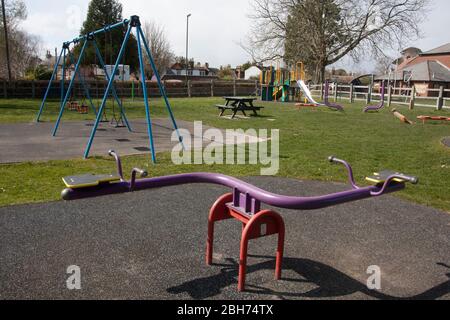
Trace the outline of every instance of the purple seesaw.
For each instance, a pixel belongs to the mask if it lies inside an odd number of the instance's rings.
[[[214,184],[229,187],[232,192],[226,194],[219,198],[210,210],[208,222],[208,231],[206,257],[206,263],[211,266],[213,258],[214,228],[217,222],[234,218],[242,224],[242,234],[240,256],[238,290],[244,291],[245,287],[248,245],[250,240],[274,235],[278,235],[275,278],[277,281],[281,278],[285,236],[285,224],[280,214],[272,210],[262,209],[262,204],[280,208],[302,210],[314,210],[383,195],[404,189],[407,182],[415,184],[419,182],[417,178],[394,172],[383,172],[371,178],[375,185],[366,187],[359,187],[355,182],[352,167],[345,161],[332,157],[328,158],[330,162],[340,164],[346,167],[351,189],[346,191],[321,196],[307,197],[300,197],[280,195],[263,190],[253,185],[232,177],[220,174],[204,173],[192,173],[153,178],[137,179],[137,174],[143,178],[147,176],[147,172],[136,168],[132,170],[131,178],[129,182],[124,179],[121,161],[116,152],[110,150],[109,155],[115,157],[117,165],[117,176],[81,176],[63,178],[67,185],[69,180],[73,184],[62,192],[62,198],[68,201],[101,196],[118,194],[150,189],[187,184],[203,183]],[[180,222],[176,218],[176,212],[171,212],[169,207],[168,214],[173,216],[173,223]],[[113,180],[102,182],[105,177]]]
[[[340,111],[344,111],[344,108],[340,105],[332,103],[329,100],[329,85],[330,87],[329,81],[326,81],[325,84],[324,101],[324,105],[328,107],[329,108],[334,109]]]
[[[365,113],[373,111],[377,111],[381,110],[384,107],[385,103],[385,83],[386,82],[382,81],[381,90],[381,100],[379,104],[371,106],[367,106],[364,110]]]

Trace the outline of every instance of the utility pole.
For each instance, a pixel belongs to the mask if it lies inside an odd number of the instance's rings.
[[[55,46],[55,66],[58,62],[58,50]],[[56,73],[55,78],[55,80],[58,81],[58,76]]]
[[[7,26],[6,12],[5,5],[5,1],[3,0],[1,0],[2,8],[3,22],[4,30],[5,42],[6,54],[6,58],[8,73],[8,80],[11,81],[12,79],[11,68],[10,61],[9,42]]]
[[[187,21],[186,38],[186,62],[185,60],[186,66],[186,85],[188,82],[188,76],[189,62],[188,57],[189,39],[189,19],[191,16],[191,14],[188,14],[187,17]]]

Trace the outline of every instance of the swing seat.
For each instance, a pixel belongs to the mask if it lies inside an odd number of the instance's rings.
[[[88,114],[89,109],[87,105],[83,104],[83,105],[77,107],[77,112],[80,114]]]
[[[378,173],[374,173],[374,175],[369,177],[366,177],[366,181],[373,183],[377,185],[383,184],[387,181],[390,176],[397,175],[404,176],[414,181],[418,181],[418,179],[413,177],[410,177],[402,173],[388,170],[384,170]],[[397,178],[392,180],[395,182],[400,183],[405,183],[409,180]]]
[[[69,102],[68,105],[68,110],[71,111],[77,111],[79,107],[78,103],[76,102]]]
[[[96,175],[94,174],[87,174],[83,175],[65,177],[62,179],[67,188],[76,189],[82,189],[87,188],[96,187],[103,184],[108,184],[121,181],[121,178],[116,174]]]

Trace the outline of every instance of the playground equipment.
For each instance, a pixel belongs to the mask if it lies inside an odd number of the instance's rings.
[[[56,136],[65,108],[70,99],[76,77],[79,76],[87,97],[96,115],[96,120],[94,125],[84,154],[84,158],[88,158],[97,131],[100,123],[104,118],[105,108],[110,92],[119,106],[121,117],[130,131],[132,130],[130,126],[121,101],[118,97],[114,84],[115,76],[119,70],[119,66],[125,53],[128,41],[134,28],[136,32],[139,62],[140,80],[143,92],[149,142],[153,163],[156,163],[156,153],[154,144],[152,124],[149,105],[144,64],[143,51],[147,54],[151,66],[155,75],[158,85],[160,93],[164,100],[168,112],[174,128],[178,135],[179,140],[182,144],[182,139],[163,84],[151,53],[150,48],[143,33],[139,16],[135,15],[118,23],[106,26],[99,30],[80,36],[73,40],[64,43],[54,68],[50,81],[39,110],[36,121],[39,122],[61,61],[62,61],[61,101],[59,114],[53,132],[53,136]],[[92,101],[89,89],[86,85],[82,75],[79,71],[84,55],[89,44],[93,46],[100,64],[106,75],[107,85],[100,107],[96,110]],[[115,64],[111,73],[107,72],[106,67],[96,41],[98,35],[105,34],[117,28],[126,28],[125,35]],[[64,82],[66,63],[66,55],[72,56],[71,45],[74,45],[82,43],[80,53],[75,66],[74,72],[66,91],[65,89]]]
[[[377,105],[371,106],[367,106],[364,110],[365,113],[371,112],[375,112],[380,110],[384,107],[385,103],[385,83],[386,82],[382,81],[381,88],[381,100],[379,104]]]
[[[311,92],[307,86],[304,82],[305,81],[298,81],[298,86],[299,86],[304,93],[306,98],[309,102],[310,103],[297,103],[296,106],[300,108],[301,107],[316,107],[325,106],[331,109],[333,109],[339,111],[344,111],[344,108],[340,105],[329,102],[329,82],[327,81],[325,82],[324,95],[324,103],[317,103],[312,96]]]
[[[409,120],[406,116],[403,115],[395,109],[392,109],[392,112],[396,118],[398,118],[401,122],[411,125],[413,124],[413,122]]]
[[[422,121],[424,125],[427,121],[450,121],[450,117],[440,116],[428,116],[420,115],[422,116],[418,116],[417,119]]]
[[[267,70],[263,70],[260,75],[261,91],[261,100],[264,101],[272,101],[273,93],[273,88],[274,70],[272,66]]]
[[[296,106],[301,107],[317,107],[322,105],[314,100],[314,99],[311,92],[306,84],[303,80],[298,80],[300,81],[297,81],[298,86],[305,96],[305,100],[307,100],[307,102],[303,103],[297,103]]]
[[[304,80],[305,76],[304,65],[302,62],[298,62],[293,71],[281,68],[279,64],[275,70],[272,66],[267,71],[262,71],[260,75],[261,91],[261,101],[272,101],[289,102],[291,94],[294,89],[294,96],[296,96],[295,91],[296,90],[295,83],[300,80]]]
[[[208,222],[208,231],[206,261],[208,265],[212,264],[215,223],[224,220],[235,219],[244,225],[242,233],[238,291],[245,290],[248,244],[250,240],[278,234],[277,260],[275,277],[277,280],[281,278],[285,231],[285,224],[280,214],[274,211],[261,209],[263,204],[275,207],[298,210],[315,210],[395,192],[404,189],[407,182],[418,184],[418,178],[391,171],[383,171],[366,179],[374,184],[367,187],[358,187],[355,181],[352,168],[347,162],[333,157],[329,158],[329,162],[344,165],[348,172],[348,178],[352,188],[347,191],[316,197],[299,197],[278,195],[261,189],[255,186],[232,177],[219,174],[205,173],[193,173],[137,180],[138,174],[143,178],[147,176],[147,172],[137,168],[132,170],[130,182],[124,179],[120,156],[115,152],[110,150],[109,155],[115,158],[117,166],[117,174],[105,175],[85,175],[62,178],[67,187],[62,193],[62,199],[69,201],[108,195],[120,194],[149,189],[186,184],[201,183],[215,184],[231,188],[232,192],[220,197],[211,209]]]

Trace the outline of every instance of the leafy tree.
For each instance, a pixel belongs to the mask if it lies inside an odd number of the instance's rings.
[[[92,0],[89,4],[87,16],[81,31],[83,35],[110,25],[123,21],[122,11],[124,6],[117,0]],[[126,28],[117,28],[113,30],[97,36],[96,41],[104,60],[107,65],[114,65],[116,61],[125,36]],[[138,68],[139,64],[137,49],[137,42],[135,37],[132,35],[130,36],[122,63],[130,66],[133,72]],[[90,45],[86,50],[85,56],[83,64],[100,64],[96,57],[95,49]],[[79,54],[81,47],[81,43],[76,46],[75,52]]]
[[[52,75],[53,71],[46,66],[44,65],[39,65],[34,68],[31,68],[27,70],[26,75],[26,79],[29,80],[50,80]]]
[[[241,65],[241,69],[245,71],[246,70],[255,65],[255,64],[250,62],[250,61],[247,62]]]
[[[229,80],[234,79],[235,77],[235,72],[231,67],[231,65],[226,65],[228,66],[221,66],[219,72],[218,71],[218,76],[220,79]]]
[[[175,62],[180,64],[181,65],[185,68],[186,66],[186,58],[182,56],[178,56],[176,57],[175,58]],[[195,64],[195,60],[192,58],[190,59],[189,60],[189,68],[194,68]]]

